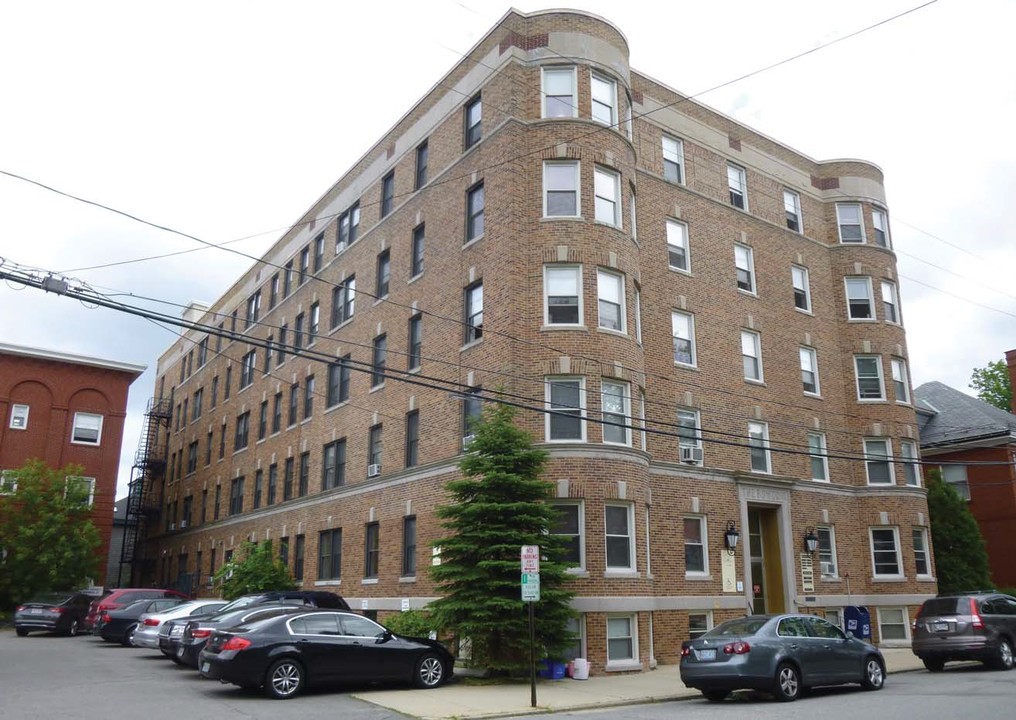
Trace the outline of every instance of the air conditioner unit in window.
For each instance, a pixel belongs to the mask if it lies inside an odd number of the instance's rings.
[[[188,526],[188,521],[183,519],[180,523],[180,529],[186,529]]]
[[[367,472],[368,477],[375,477],[380,475],[381,469],[381,464],[369,464]]]
[[[176,530],[176,523],[170,523],[169,526],[169,531],[172,532]]]
[[[462,439],[462,448],[464,451],[468,449],[469,444],[475,439],[475,435],[471,433],[466,435]]]
[[[680,458],[681,462],[691,464],[698,464],[702,462],[703,458],[703,452],[702,448],[692,447],[680,447]]]
[[[336,243],[336,253],[340,253],[344,251],[348,246],[348,242],[344,241],[341,241]]]

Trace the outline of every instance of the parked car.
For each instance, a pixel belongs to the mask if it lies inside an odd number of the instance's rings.
[[[86,617],[85,630],[93,629],[93,625],[101,612],[120,608],[142,599],[177,598],[184,601],[191,597],[174,590],[146,588],[124,588],[115,589],[99,598],[93,599]]]
[[[880,690],[885,681],[885,661],[878,648],[855,637],[817,616],[793,614],[753,615],[723,623],[695,639],[682,642],[680,676],[686,686],[700,690],[709,701],[721,701],[736,689],[750,689],[768,692],[781,701],[794,701],[804,689],[819,686],[857,683],[867,690]]]
[[[223,609],[218,613],[186,622],[176,621],[171,635],[167,641],[167,647],[173,648],[172,658],[175,662],[197,669],[199,665],[199,654],[217,627],[230,627],[257,619],[291,613],[307,609],[303,604],[271,602],[230,610]],[[175,632],[180,627],[179,635]]]
[[[1011,670],[1016,662],[1013,651],[1016,646],[1016,598],[996,592],[977,592],[957,594],[945,594],[926,600],[922,605],[912,626],[912,650],[922,661],[929,671],[938,672],[942,670],[946,662],[956,660],[976,660],[1000,670]]]
[[[223,612],[271,602],[280,603],[307,605],[313,607],[347,610],[351,610],[348,604],[341,596],[325,591],[312,591],[291,590],[287,591],[268,591],[244,595],[235,599],[222,609]]]
[[[219,599],[200,599],[186,602],[156,613],[145,613],[138,618],[138,626],[133,637],[133,643],[136,647],[159,648],[159,631],[165,622],[179,618],[195,617],[214,613],[226,605],[227,601]]]
[[[27,636],[32,630],[52,631],[71,636],[76,635],[82,630],[88,610],[94,596],[79,592],[68,591],[46,593],[38,595],[16,607],[14,622],[16,633],[19,637]]]
[[[178,605],[182,602],[180,598],[160,598],[139,600],[122,608],[105,611],[100,615],[93,628],[93,634],[100,635],[106,642],[118,642],[125,646],[132,646],[134,634],[138,626],[140,617],[146,613],[159,612]]]
[[[293,698],[309,685],[342,682],[391,681],[408,683],[421,688],[435,688],[452,677],[454,657],[443,645],[433,640],[401,637],[366,617],[350,612],[317,609],[300,611],[275,617],[251,621],[239,626],[215,631],[199,658],[201,675],[251,689],[262,687],[270,698],[283,699]]]

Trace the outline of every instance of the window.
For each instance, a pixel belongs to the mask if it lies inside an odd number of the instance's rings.
[[[312,345],[315,341],[319,331],[320,321],[320,307],[318,302],[313,302],[309,309],[309,317],[307,331],[307,346]]]
[[[288,419],[287,425],[292,426],[296,424],[298,420],[299,396],[299,383],[294,383],[290,385],[289,396]]]
[[[690,272],[690,262],[688,238],[688,229],[685,223],[667,219],[666,224],[666,234],[668,253],[668,264],[671,269]]]
[[[219,376],[215,375],[212,379],[211,391],[210,406],[211,408],[215,408],[217,404],[218,398]]]
[[[823,433],[807,433],[808,444],[810,459],[811,478],[816,481],[829,482],[829,476],[826,438]]]
[[[305,543],[305,535],[301,534],[296,536],[296,541],[294,551],[294,557],[293,574],[295,582],[302,583],[304,575]]]
[[[415,190],[418,190],[427,184],[428,176],[428,157],[429,155],[428,142],[426,140],[417,146],[416,153]]]
[[[212,457],[213,439],[213,432],[210,431],[207,435],[207,439],[205,459],[205,465],[207,466],[211,464]]]
[[[250,327],[254,324],[258,322],[260,307],[261,294],[258,290],[248,299],[245,329]]]
[[[424,267],[425,226],[426,225],[422,224],[414,228],[412,242],[411,277],[415,277],[423,273]]]
[[[846,294],[848,309],[848,319],[857,320],[861,319],[868,320],[874,319],[874,304],[870,277],[853,277],[845,279]]]
[[[928,548],[928,528],[916,527],[912,529],[912,535],[915,561],[916,575],[920,577],[930,577],[931,573]]]
[[[582,325],[581,278],[581,266],[553,266],[545,266],[544,271],[545,312],[544,321],[545,325]]]
[[[480,141],[482,134],[482,109],[481,98],[478,94],[466,104],[464,111],[464,148],[467,150]]]
[[[484,187],[482,182],[467,191],[466,216],[466,242],[470,242],[477,239],[483,235],[484,231],[484,212],[485,206]]]
[[[960,497],[968,501],[971,499],[966,466],[961,464],[949,464],[940,466],[943,476],[943,480],[954,488]]]
[[[266,340],[266,344],[264,350],[263,376],[267,375],[271,370],[271,367],[273,350],[274,340],[272,335],[270,334]]]
[[[792,282],[794,297],[794,306],[798,309],[807,312],[811,312],[811,303],[809,274],[807,269],[799,266],[792,266]]]
[[[319,272],[323,265],[324,255],[324,233],[322,232],[315,237],[314,244],[314,249],[313,272],[315,273]]]
[[[9,426],[12,429],[24,430],[27,429],[30,409],[30,406],[25,404],[12,404]]]
[[[820,575],[822,579],[828,580],[837,579],[838,575],[836,555],[835,532],[834,528],[830,526],[819,526],[817,529],[817,534],[819,541],[818,551],[819,555]]]
[[[700,449],[702,444],[701,438],[700,415],[698,410],[690,409],[677,409],[678,435],[678,442],[679,448],[696,449]],[[700,465],[701,461],[697,460],[693,463]]]
[[[465,301],[464,305],[465,313],[465,345],[476,341],[482,338],[483,330],[483,288],[482,281],[469,286],[465,290]]]
[[[674,311],[672,315],[672,329],[674,362],[681,365],[696,366],[696,354],[694,330],[694,319],[692,315],[686,313]]]
[[[617,122],[617,87],[615,81],[595,73],[591,73],[591,119],[613,127]]]
[[[377,256],[376,273],[376,293],[377,299],[387,296],[389,292],[390,270],[390,250],[385,250]]]
[[[634,615],[626,615],[622,616],[607,616],[607,664],[616,663],[633,662],[638,659],[637,648],[637,622]]]
[[[462,438],[471,438],[474,433],[475,425],[481,421],[482,415],[482,399],[480,395],[481,388],[477,387],[471,389],[466,393],[462,403]]]
[[[854,356],[858,399],[862,401],[880,401],[885,400],[885,394],[880,356]]]
[[[416,535],[417,525],[416,516],[406,516],[403,520],[402,559],[402,564],[401,575],[404,577],[412,577],[416,575],[416,552],[417,544]]]
[[[342,540],[342,528],[319,532],[319,547],[318,580],[341,580]],[[300,546],[299,540],[302,536],[298,536],[298,550]]]
[[[909,383],[906,365],[904,360],[897,358],[890,358],[892,378],[896,402],[901,403],[909,404],[910,400]]]
[[[891,441],[887,439],[867,439],[863,441],[868,485],[894,485],[894,477],[891,460]]]
[[[413,410],[406,414],[405,456],[405,467],[415,467],[418,463],[419,443],[420,436],[419,433],[419,410]]]
[[[344,438],[324,445],[322,459],[322,490],[326,490],[344,485],[346,461],[346,442]]]
[[[760,422],[748,422],[748,433],[750,453],[750,468],[752,472],[771,473],[771,463],[768,433],[768,424]]]
[[[906,485],[916,487],[920,487],[919,460],[916,443],[910,440],[901,440],[899,461],[901,462]]]
[[[71,442],[76,444],[99,445],[101,441],[102,428],[103,424],[103,416],[99,414],[88,413],[84,412],[75,412],[73,422]]]
[[[753,258],[753,250],[749,247],[735,244],[734,248],[736,275],[737,289],[754,295],[756,291]]]
[[[350,276],[341,282],[333,291],[333,298],[331,324],[333,328],[351,319],[353,316],[355,308],[355,276]]]
[[[909,617],[905,608],[889,608],[879,607],[877,610],[880,641],[908,641]]]
[[[375,425],[369,429],[368,446],[368,464],[381,468],[383,445],[382,425]]]
[[[298,278],[298,285],[302,285],[307,281],[308,277],[310,262],[310,247],[308,246],[301,250],[299,257]]]
[[[223,392],[223,400],[229,399],[231,390],[232,370],[232,365],[228,365],[226,369],[225,379],[224,383]]]
[[[219,451],[218,455],[219,459],[223,459],[225,454],[226,440],[227,428],[227,424],[223,421],[221,428],[220,440],[219,447]]]
[[[865,238],[860,204],[836,204],[836,210],[840,243],[865,243]]]
[[[263,472],[261,469],[257,469],[255,473],[255,478],[253,500],[252,509],[256,510],[260,508],[263,494]]]
[[[232,479],[230,491],[229,515],[235,515],[243,512],[244,490],[244,478],[240,477]]]
[[[785,216],[787,228],[791,230],[799,233],[803,231],[801,219],[801,215],[800,196],[795,192],[784,188],[783,194],[785,210]]]
[[[272,433],[278,433],[281,428],[282,410],[283,394],[280,392],[274,396],[272,422]]]
[[[902,565],[899,550],[897,528],[870,528],[870,535],[873,565],[875,578],[884,577],[902,577]]]
[[[295,352],[298,354],[304,345],[304,324],[305,316],[302,312],[296,315],[294,320],[293,335],[293,344]]]
[[[612,171],[597,167],[594,172],[595,221],[605,223],[620,228],[620,176]]]
[[[760,335],[753,331],[741,330],[741,347],[744,378],[747,380],[761,382],[763,381],[763,373],[760,342]]]
[[[727,173],[730,204],[743,210],[747,210],[747,202],[746,191],[747,191],[745,170],[738,166],[732,164],[728,164],[727,169]]]
[[[408,340],[407,369],[412,370],[420,367],[422,359],[422,314],[416,314],[409,319],[408,328]]]
[[[358,229],[360,218],[360,212],[359,203],[355,203],[346,211],[340,215],[337,224],[337,244],[336,251],[340,252],[356,241],[358,236]]]
[[[252,384],[254,378],[254,374],[256,366],[256,351],[252,350],[244,355],[242,359],[240,381],[240,390]]]
[[[380,209],[380,218],[383,218],[390,214],[393,208],[394,192],[394,170],[382,178],[382,193]]]
[[[560,560],[566,567],[581,570],[585,569],[584,554],[584,523],[583,506],[581,502],[557,502],[552,504],[558,512],[557,521],[550,533],[564,539],[566,549]]]
[[[315,379],[313,375],[310,375],[306,377],[305,383],[304,398],[303,418],[306,419],[311,417],[313,413],[313,403],[315,392]]]
[[[365,539],[364,554],[365,558],[364,569],[364,578],[377,578],[378,574],[380,550],[379,522],[371,522],[366,525],[365,532]]]
[[[636,201],[636,195],[632,186],[629,196],[630,223],[631,229],[631,237],[637,244],[638,240],[637,232]]]
[[[68,476],[65,480],[65,491],[64,496],[69,504],[87,507],[92,507],[94,500],[96,479],[94,477],[72,476]],[[185,501],[185,512],[184,517],[189,520],[190,514],[189,504],[190,496]],[[196,447],[197,443],[195,441],[195,457],[196,459]]]
[[[244,412],[237,417],[235,430],[234,443],[234,452],[248,447],[249,423],[250,412]]]
[[[269,310],[273,309],[276,305],[278,301],[280,286],[280,280],[279,273],[275,273],[272,277],[269,285],[270,289],[269,294]]]
[[[639,285],[635,285],[634,300],[635,330],[635,338],[638,343],[642,345],[641,302]]]
[[[371,387],[374,388],[384,385],[385,377],[387,354],[387,338],[385,333],[373,339],[372,362]]]
[[[606,565],[607,571],[614,570],[631,571],[635,569],[633,530],[634,521],[633,506],[629,504],[605,504],[605,517]]]
[[[543,187],[544,185],[543,212],[544,217],[575,217],[580,215],[579,192],[579,162],[546,161],[544,167]]]
[[[548,378],[546,382],[546,397],[547,409],[552,412],[546,413],[546,436],[548,441],[585,441],[586,434],[585,425],[585,384],[583,378]]]
[[[712,628],[712,617],[710,612],[692,612],[688,614],[689,626],[689,639],[695,639],[701,636]]]
[[[603,270],[597,270],[598,298],[598,327],[621,332],[626,332],[624,297],[624,276]]]
[[[287,501],[293,498],[293,493],[294,465],[295,461],[293,457],[289,457],[285,459],[284,466],[283,489],[283,501]],[[270,486],[270,503],[274,501],[273,492],[274,486]]]
[[[198,448],[199,441],[195,440],[188,444],[187,465],[186,474],[189,475],[195,472],[197,468]]]
[[[817,363],[817,352],[812,348],[801,347],[799,350],[801,374],[804,394],[820,395],[820,387]]]
[[[199,368],[204,366],[207,362],[208,350],[208,341],[209,339],[206,335],[199,343],[198,348],[197,363]]]
[[[664,178],[669,181],[684,184],[684,166],[683,143],[681,140],[665,136],[663,136],[662,141],[663,167]]]
[[[891,248],[891,241],[889,232],[888,217],[886,211],[876,208],[872,208],[872,216],[874,232],[874,241],[877,246],[885,248]]]
[[[284,323],[279,329],[279,342],[277,352],[276,364],[280,365],[285,361],[286,353],[286,347],[288,326]]]
[[[705,517],[686,517],[683,519],[684,533],[685,568],[686,574],[706,575],[708,570],[705,539],[707,536],[705,530]]]
[[[283,276],[283,298],[289,297],[292,286],[293,264],[292,259],[284,265]],[[235,312],[234,317],[235,319]]]
[[[305,452],[300,455],[300,461],[298,483],[298,496],[302,497],[307,495],[309,491],[310,459],[310,452]]]
[[[0,495],[8,495],[16,493],[18,485],[16,476],[13,472],[7,471],[0,471]]]
[[[221,485],[217,484],[215,488],[215,497],[213,513],[213,520],[218,520],[220,516]]]
[[[629,389],[627,384],[614,382],[601,381],[601,412],[603,443],[631,445],[631,413]]]
[[[883,305],[883,312],[884,320],[889,323],[900,324],[899,306],[897,296],[897,292],[895,283],[887,281],[881,281],[881,290]]]
[[[542,72],[543,118],[569,118],[577,116],[576,82],[575,68],[571,67],[544,67]]]

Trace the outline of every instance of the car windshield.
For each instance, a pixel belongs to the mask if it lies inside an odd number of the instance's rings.
[[[148,606],[152,601],[152,599],[145,599],[141,600],[137,600],[125,606],[117,609],[126,613],[143,610],[143,608]]]
[[[250,595],[237,598],[220,609],[220,614],[234,610],[242,609],[256,603],[261,599],[262,595]]]
[[[768,622],[769,618],[763,617],[746,617],[725,622],[709,631],[704,634],[707,636],[743,636],[754,635]]]
[[[969,613],[970,607],[970,602],[968,597],[943,597],[926,600],[919,612],[920,617],[936,615],[937,616],[956,615]]]

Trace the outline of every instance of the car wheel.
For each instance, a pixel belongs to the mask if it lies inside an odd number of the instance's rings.
[[[445,669],[444,665],[439,657],[432,653],[428,653],[421,658],[417,664],[416,671],[414,678],[414,684],[420,688],[433,688],[438,686],[445,680]]]
[[[722,701],[728,697],[729,693],[728,691],[718,690],[703,690],[702,693],[707,700],[713,702],[718,702]]]
[[[70,625],[67,632],[67,635],[73,637],[79,635],[79,624],[76,619],[71,621]]]
[[[25,637],[29,634],[29,630],[24,628],[16,628],[16,633],[18,637]]]
[[[861,681],[862,687],[866,690],[879,690],[884,686],[885,678],[885,674],[884,669],[880,661],[876,657],[872,656],[866,659],[864,667],[864,674]]]
[[[1000,638],[996,652],[995,665],[996,669],[1006,671],[1011,670],[1014,666],[1014,657],[1012,645],[1008,639],[1004,638]]]
[[[922,661],[927,670],[931,672],[941,672],[944,668],[945,661],[937,658],[924,658]]]
[[[137,628],[137,624],[133,624],[126,630],[124,634],[121,642],[123,646],[127,647],[131,647],[135,644],[133,642],[134,634]]]
[[[305,675],[303,666],[297,661],[291,658],[283,658],[273,663],[267,671],[264,685],[266,694],[270,697],[276,699],[287,699],[295,696],[303,689],[305,682]]]
[[[800,675],[795,667],[788,663],[781,663],[777,669],[776,674],[773,693],[777,700],[784,702],[794,701],[799,697],[801,689]]]

